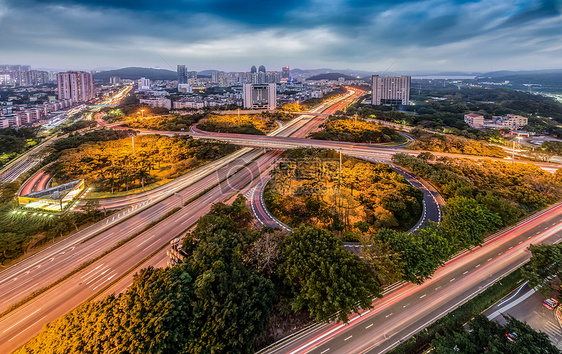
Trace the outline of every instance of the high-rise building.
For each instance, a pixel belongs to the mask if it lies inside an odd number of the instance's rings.
[[[211,82],[214,83],[218,84],[219,82],[220,72],[218,71],[213,71],[211,77]]]
[[[290,77],[290,70],[289,66],[286,66],[282,68],[281,78],[283,79],[287,79],[287,81]]]
[[[391,104],[396,104],[409,105],[411,81],[411,76],[381,77],[377,75],[372,75],[372,105]]]
[[[259,84],[263,84],[267,82],[267,80],[266,69],[264,65],[260,65],[257,75],[257,83]]]
[[[244,108],[250,109],[254,108],[259,109],[265,109],[274,110],[276,107],[276,83],[270,84],[243,84],[243,90]]]
[[[187,74],[186,67],[185,65],[177,65],[178,84],[187,84],[187,80],[188,78]]]
[[[141,91],[149,91],[151,87],[151,82],[150,80],[143,77],[138,82],[138,90]]]
[[[112,84],[113,85],[122,83],[122,82],[121,78],[116,76],[112,76],[111,78],[110,76],[110,84]]]
[[[95,97],[94,78],[93,74],[86,72],[69,71],[67,72],[61,72],[57,74],[58,94],[59,100],[70,99],[74,102],[87,102]]]

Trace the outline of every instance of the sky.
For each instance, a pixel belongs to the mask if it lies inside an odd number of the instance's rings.
[[[190,70],[248,71],[252,65],[265,65],[268,70],[278,70],[287,64],[292,68],[325,68],[373,71],[473,71],[562,69],[562,0],[504,0],[456,1],[433,0],[415,1],[390,0],[386,1],[368,0],[237,0],[89,0],[0,0],[0,64],[29,64],[34,68],[88,70],[134,66],[157,67],[175,70],[177,64],[184,64]]]

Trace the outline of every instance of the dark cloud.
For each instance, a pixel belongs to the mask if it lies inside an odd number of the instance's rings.
[[[472,70],[489,65],[491,56],[500,60],[507,66],[526,65],[526,54],[513,57],[512,52],[527,53],[534,51],[534,65],[551,65],[555,56],[560,56],[561,11],[560,0],[501,0],[459,1],[433,0],[418,1],[314,0],[257,1],[231,0],[95,0],[87,1],[65,0],[44,1],[34,0],[0,0],[0,31],[3,35],[0,57],[13,62],[30,63],[36,66],[48,65],[97,67],[152,64],[160,61],[157,51],[171,63],[184,62],[201,68],[213,65],[227,69],[244,68],[250,62],[269,61],[272,65],[357,67],[368,69],[368,65],[383,65],[402,55],[397,65],[425,67],[442,62],[436,69],[461,69],[468,64]],[[461,51],[482,53],[482,59]],[[406,58],[404,53],[415,53],[416,59]],[[535,60],[537,55],[544,58],[543,62]]]

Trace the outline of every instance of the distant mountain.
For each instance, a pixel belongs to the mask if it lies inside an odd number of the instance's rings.
[[[202,70],[204,71],[199,71],[198,74],[199,77],[204,76],[204,77],[206,76],[211,77],[212,73],[218,70]]]
[[[291,70],[291,77],[309,77],[323,74],[336,73],[355,77],[355,78],[359,77],[368,76],[374,74],[375,72],[357,70],[347,69],[338,69],[340,70],[326,68],[316,69],[302,69],[296,68]]]
[[[562,69],[547,69],[543,70],[532,70],[510,71],[499,71],[489,72],[478,75],[478,77],[483,78],[508,77],[521,76],[526,76],[528,77],[533,75],[554,74],[558,73],[558,74],[562,73]]]
[[[309,80],[313,81],[322,80],[337,80],[341,77],[342,77],[347,80],[355,80],[359,79],[355,76],[352,76],[340,73],[324,73],[326,74],[321,74],[312,76],[306,79]]]
[[[97,80],[108,81],[110,77],[116,76],[122,79],[128,79],[135,80],[139,79],[143,77],[152,80],[177,80],[177,73],[174,71],[163,69],[159,69],[136,67],[128,67],[114,70],[103,71],[95,74],[94,77]]]

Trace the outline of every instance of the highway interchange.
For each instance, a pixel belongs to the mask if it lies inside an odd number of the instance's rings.
[[[241,149],[236,153],[191,172],[192,180],[183,179],[184,184],[192,182],[186,189],[183,184],[177,185],[178,191],[165,193],[155,204],[136,205],[88,228],[9,268],[1,273],[0,290],[4,295],[0,303],[0,312],[35,291],[47,286],[87,261],[93,259],[129,236],[141,231],[147,224],[158,219],[177,206],[183,208],[167,218],[154,227],[142,233],[121,247],[83,269],[6,316],[0,319],[0,352],[9,352],[17,348],[39,332],[43,324],[54,320],[102,290],[108,284],[166,245],[170,240],[185,231],[207,212],[213,203],[226,200],[248,184],[270,166],[279,156],[279,152],[271,151],[264,154],[262,150]],[[280,129],[278,134],[288,134],[300,128],[311,129],[317,123],[314,118],[301,117],[295,124],[287,125],[287,131]],[[214,186],[211,190],[184,207],[183,202],[195,197],[205,190]],[[133,213],[138,213],[120,223],[120,219]]]
[[[85,262],[98,256],[118,242],[143,229],[149,223],[158,219],[177,206],[181,209],[152,228],[143,232],[123,246],[91,264],[53,288],[0,319],[0,352],[9,352],[17,348],[38,333],[43,325],[63,315],[89,298],[122,291],[130,284],[133,270],[150,265],[164,266],[166,244],[173,238],[183,233],[208,211],[213,203],[229,200],[240,191],[250,197],[258,195],[265,182],[263,178],[279,157],[280,152],[245,148],[232,155],[204,166],[173,182],[169,186],[144,195],[110,202],[129,207],[115,215],[68,238],[0,273],[0,312],[35,291],[50,284]],[[526,249],[530,243],[558,241],[561,237],[559,223],[562,219],[562,206],[556,206],[492,238],[484,245],[457,257],[438,270],[433,278],[420,286],[411,284],[401,284],[386,290],[387,296],[374,302],[374,308],[352,318],[351,324],[320,324],[263,352],[274,353],[292,352],[341,353],[385,352],[486,287],[527,260],[530,256]],[[405,151],[398,148],[301,139],[320,124],[323,116],[302,116],[276,132],[281,136],[254,137],[200,132],[196,130],[186,133],[198,138],[220,139],[251,147],[283,149],[299,146],[313,146],[340,149],[347,154],[388,162],[392,154]],[[185,206],[183,202],[199,196],[200,192],[214,186],[211,190]],[[253,208],[263,201],[251,199]],[[543,164],[545,169],[555,169],[553,165]],[[328,108],[326,104],[317,111]],[[118,281],[122,274],[128,275]]]

